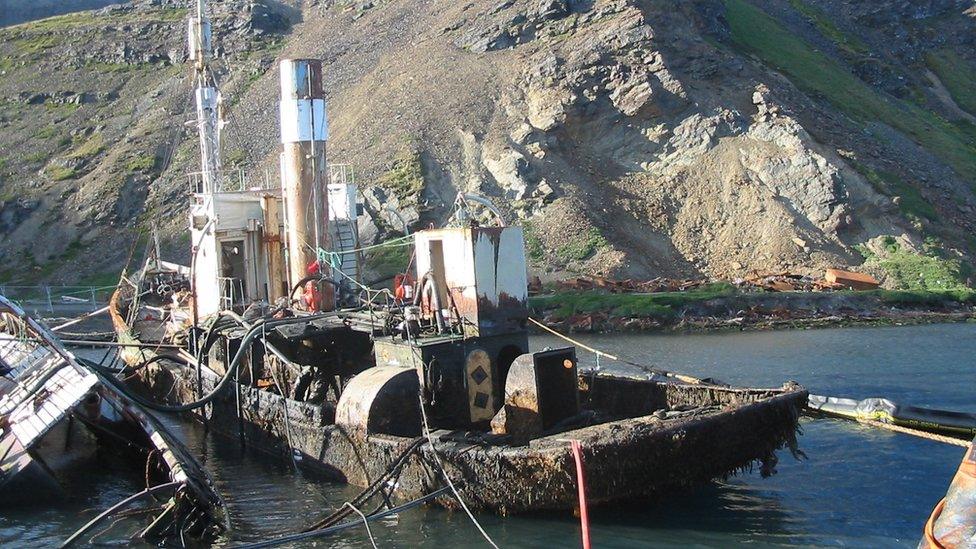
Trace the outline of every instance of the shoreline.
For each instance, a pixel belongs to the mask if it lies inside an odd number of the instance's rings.
[[[570,292],[530,297],[531,314],[548,327],[563,333],[696,333],[806,329],[863,326],[890,326],[969,322],[976,322],[976,292],[891,292],[882,290],[863,292],[744,292],[734,289],[723,289],[720,296],[711,289],[704,291],[676,292],[649,294],[613,294],[594,292]]]

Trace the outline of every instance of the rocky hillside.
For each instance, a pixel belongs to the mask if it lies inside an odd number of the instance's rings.
[[[482,192],[526,225],[533,270],[544,276],[583,273],[644,277],[656,275],[735,278],[753,270],[821,271],[824,266],[854,266],[884,275],[891,285],[945,287],[966,283],[976,249],[976,58],[973,51],[976,10],[969,1],[729,0],[359,0],[288,2],[238,0],[213,3],[229,117],[224,142],[226,162],[261,174],[277,165],[276,57],[320,57],[325,63],[331,132],[330,159],[355,165],[369,215],[363,231],[374,239],[402,229],[402,221],[386,209],[393,205],[414,226],[443,221],[458,190]],[[173,250],[184,252],[185,173],[195,160],[183,46],[184,3],[149,0],[2,29],[0,97],[0,279],[79,279],[118,268],[133,241],[152,223],[163,227]]]
[[[0,27],[11,25],[57,15],[99,8],[112,4],[123,3],[127,0],[0,0]]]

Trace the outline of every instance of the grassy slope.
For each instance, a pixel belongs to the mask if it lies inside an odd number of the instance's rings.
[[[818,51],[767,13],[745,0],[725,0],[734,45],[788,76],[799,88],[812,95],[825,99],[845,114],[862,123],[878,121],[894,128],[910,137],[949,165],[962,177],[976,187],[976,150],[971,129],[948,121],[911,103],[882,94],[862,81],[835,60]]]
[[[966,112],[976,115],[976,70],[965,60],[951,50],[944,50],[937,52],[929,52],[926,56],[926,63],[929,67],[939,78],[948,90],[954,101]]]
[[[647,294],[612,294],[596,291],[557,293],[552,295],[530,297],[530,306],[537,310],[556,310],[557,314],[564,316],[598,312],[607,312],[615,315],[629,317],[646,317],[669,318],[675,314],[677,309],[690,303],[732,296],[738,291],[729,284],[720,283],[685,292],[666,292]]]
[[[650,318],[666,323],[677,318],[682,309],[693,304],[713,300],[732,311],[749,306],[750,297],[761,297],[763,293],[751,293],[743,292],[727,284],[720,283],[696,290],[685,292],[668,292],[649,294],[609,294],[598,291],[570,292],[530,297],[529,304],[536,314],[551,313],[560,318],[565,318],[579,314],[605,313],[611,316],[625,318]],[[834,293],[848,297],[850,306],[882,310],[892,307],[925,309],[966,305],[976,305],[976,290],[965,288],[947,290],[879,290],[855,292],[845,291]],[[801,301],[811,295],[801,291],[772,294],[783,299],[783,307],[795,299]]]

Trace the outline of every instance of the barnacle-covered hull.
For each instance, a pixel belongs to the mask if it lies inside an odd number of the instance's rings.
[[[578,505],[574,463],[568,440],[580,440],[586,468],[588,501],[595,505],[631,499],[653,498],[666,493],[686,489],[757,466],[766,475],[775,467],[777,449],[795,450],[798,418],[808,395],[802,387],[790,384],[779,389],[745,389],[712,385],[585,374],[579,377],[583,406],[599,423],[566,428],[521,444],[512,444],[507,438],[479,432],[438,430],[431,434],[447,475],[456,481],[467,505],[504,514],[541,510],[571,509]],[[385,475],[407,451],[407,457],[395,480],[395,497],[409,499],[424,496],[445,485],[429,444],[417,444],[419,437],[365,434],[334,425],[334,409],[293,400],[262,389],[235,384],[213,401],[206,415],[211,430],[236,438],[242,437],[255,449],[296,461],[301,467],[321,471],[340,481],[364,487]],[[140,385],[155,397],[175,403],[192,401],[197,396],[195,369],[164,360],[140,370]],[[204,367],[201,386],[206,393],[216,385],[220,377]],[[457,506],[456,500],[445,496],[438,502],[447,507]]]

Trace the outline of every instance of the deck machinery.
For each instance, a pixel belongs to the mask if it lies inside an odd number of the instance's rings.
[[[506,404],[506,381],[517,359],[528,353],[526,276],[522,229],[517,227],[471,227],[424,230],[415,235],[416,260],[419,277],[415,305],[406,307],[397,331],[374,339],[375,368],[351,381],[339,402],[336,423],[368,432],[393,429],[399,434],[410,434],[411,426],[419,426],[417,388],[422,388],[427,411],[437,428],[488,430],[493,419]],[[521,391],[535,390],[535,384],[558,385],[558,378],[576,379],[575,357],[571,350],[562,351],[556,368],[550,368],[552,362],[530,355],[522,359],[534,373]],[[579,411],[575,381],[563,385],[565,393],[547,395],[551,401],[565,403],[551,410],[547,425]],[[499,435],[508,432],[503,421],[494,426]]]

